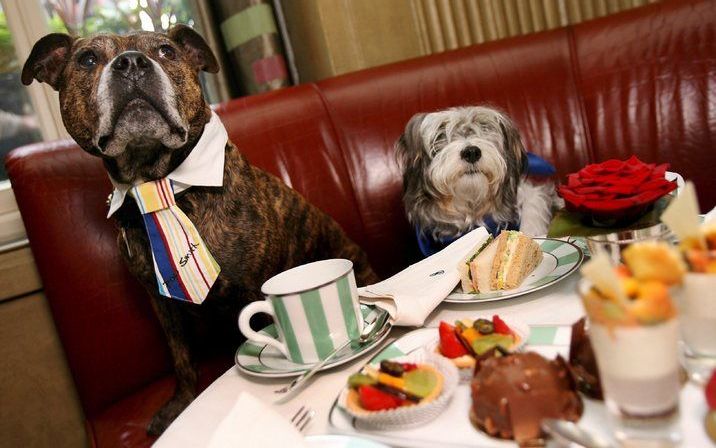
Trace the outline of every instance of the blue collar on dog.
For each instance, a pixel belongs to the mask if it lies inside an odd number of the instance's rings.
[[[425,258],[438,252],[463,235],[454,236],[456,237],[436,238],[420,230],[417,226],[415,230],[419,249]],[[484,228],[496,238],[502,230],[519,230],[519,222],[498,223],[493,220],[491,216],[487,216],[484,221]],[[463,234],[466,234],[475,229],[470,227]]]
[[[454,237],[442,238],[434,238],[430,229],[421,229],[416,226],[417,243],[422,254],[426,257],[438,252],[463,235],[458,235]],[[556,170],[550,163],[533,153],[527,152],[527,175],[536,176],[550,176],[555,174]],[[519,222],[495,222],[491,216],[484,217],[484,227],[496,238],[502,230],[519,230]],[[469,228],[463,233],[464,235],[475,228]]]

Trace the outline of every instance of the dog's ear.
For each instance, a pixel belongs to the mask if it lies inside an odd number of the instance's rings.
[[[168,37],[180,46],[194,66],[198,71],[203,70],[212,73],[217,73],[219,70],[219,65],[217,60],[211,49],[202,37],[191,28],[185,25],[179,24],[172,27],[167,33]]]
[[[526,174],[528,166],[528,161],[527,154],[522,141],[519,131],[512,121],[504,117],[500,121],[500,126],[504,141],[505,149],[513,154],[522,174]]]
[[[45,36],[36,42],[27,60],[24,65],[21,76],[21,80],[24,85],[30,85],[34,79],[48,84],[55,90],[59,90],[59,85],[60,77],[71,56],[71,49],[74,42],[75,38],[67,34],[59,33],[54,33]]]
[[[418,160],[424,153],[422,137],[420,133],[420,127],[426,115],[425,113],[414,114],[407,124],[403,134],[401,135],[396,143],[396,156],[399,164],[404,170],[409,167],[415,165]]]

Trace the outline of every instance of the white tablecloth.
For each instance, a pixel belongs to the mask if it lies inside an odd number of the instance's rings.
[[[277,396],[272,391],[287,383],[291,379],[268,379],[252,377],[239,372],[236,368],[231,368],[206,389],[174,422],[157,441],[155,446],[173,448],[206,446],[212,434],[222,420],[229,412],[241,391],[246,390],[270,404]],[[538,324],[551,325],[570,325],[585,314],[575,290],[579,274],[575,273],[564,281],[540,291],[518,298],[479,304],[441,304],[426,321],[426,327],[437,327],[440,320],[454,321],[459,318],[496,313],[507,319],[516,319],[530,325]],[[330,432],[327,421],[331,405],[345,383],[347,376],[360,368],[377,350],[360,358],[331,370],[318,374],[300,394],[285,404],[273,405],[278,412],[289,419],[303,405],[308,405],[317,412],[306,430],[306,434],[326,434]],[[705,409],[705,403],[702,409],[681,409],[682,419],[689,413],[690,427],[683,432],[701,431],[697,440],[704,441],[705,435],[697,416]],[[380,347],[386,345],[414,328],[396,327],[391,331],[391,335]]]

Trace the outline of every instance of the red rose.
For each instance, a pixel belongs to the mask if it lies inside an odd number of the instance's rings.
[[[636,218],[658,199],[676,188],[676,182],[667,181],[664,176],[669,164],[654,165],[644,163],[634,156],[625,161],[613,159],[602,163],[589,165],[575,173],[568,175],[566,184],[558,187],[558,193],[565,201],[567,210],[587,214],[600,222],[623,221]]]

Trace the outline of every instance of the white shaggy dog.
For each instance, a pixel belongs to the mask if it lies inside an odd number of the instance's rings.
[[[404,203],[408,219],[416,229],[423,254],[428,255],[435,251],[424,248],[426,237],[430,242],[444,245],[478,226],[486,226],[491,233],[496,234],[505,229],[518,229],[531,236],[540,236],[546,233],[558,199],[552,182],[535,183],[525,176],[528,171],[528,158],[517,129],[508,117],[495,109],[486,107],[460,107],[426,114],[418,114],[411,118],[397,144],[397,155],[403,171]],[[553,171],[551,165],[532,155],[529,159],[537,161]]]

